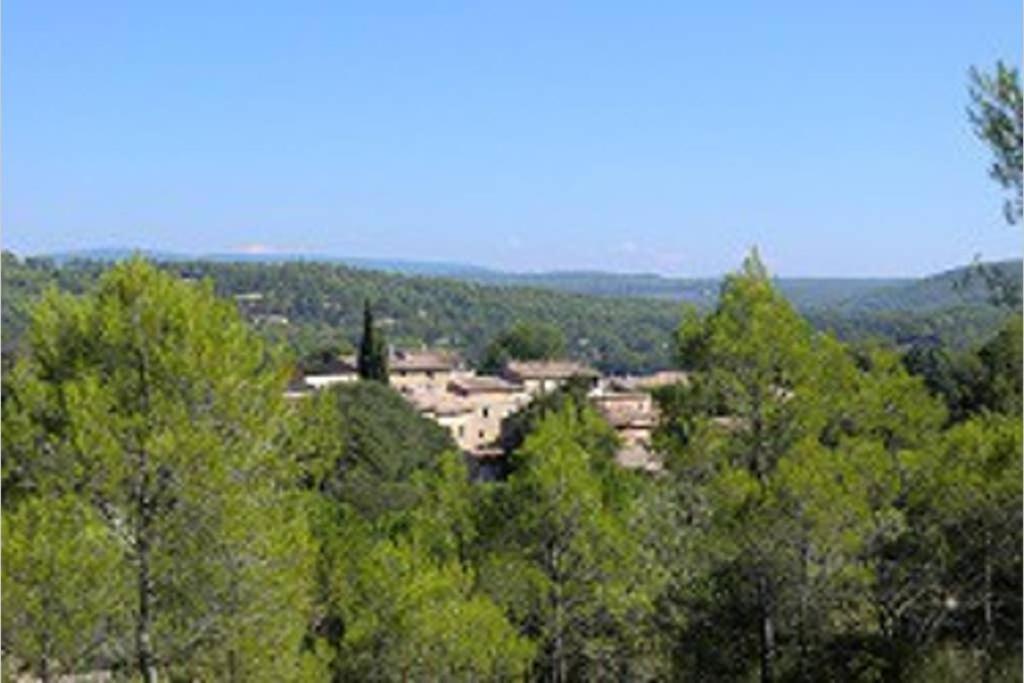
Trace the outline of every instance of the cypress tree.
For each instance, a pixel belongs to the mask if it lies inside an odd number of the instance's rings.
[[[388,377],[386,346],[383,336],[378,333],[374,326],[373,315],[369,300],[364,303],[363,328],[363,334],[359,349],[358,364],[358,374],[363,379],[387,383]]]

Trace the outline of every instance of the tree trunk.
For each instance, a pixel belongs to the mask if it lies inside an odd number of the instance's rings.
[[[808,543],[805,538],[801,545],[801,577],[799,619],[799,673],[801,681],[810,681],[811,677],[808,668],[809,653],[807,627],[807,616],[810,590],[809,583],[809,550]]]
[[[766,577],[762,575],[759,579],[758,592],[761,612],[760,637],[761,642],[760,665],[760,677],[761,683],[772,683],[774,679],[775,639],[774,623],[772,613],[772,604],[769,583]]]
[[[991,679],[991,669],[992,651],[994,644],[994,623],[992,585],[991,532],[987,528],[984,533],[983,588],[984,641],[983,643],[982,678],[983,683],[989,683]]]
[[[49,646],[44,648],[44,653],[40,659],[39,668],[40,680],[44,683],[49,683],[52,679],[49,664]]]
[[[566,679],[566,672],[564,642],[564,621],[561,583],[556,581],[553,594],[554,602],[554,632],[552,677],[558,683],[564,683]]]
[[[136,506],[137,522],[134,538],[137,564],[138,598],[138,614],[136,620],[136,651],[140,677],[146,683],[157,683],[156,663],[152,645],[153,599],[154,593],[150,553],[154,504],[150,471],[150,460],[143,431],[137,435],[138,443],[137,467],[134,494]],[[146,340],[142,337],[141,312],[136,308],[133,312],[133,320],[138,337],[136,341],[138,351],[139,409],[149,422],[150,404],[149,367]]]
[[[148,457],[144,449],[139,456],[139,480],[137,485],[136,498],[138,521],[135,537],[137,564],[138,596],[138,613],[136,623],[136,648],[140,678],[147,683],[156,683],[157,677],[151,639],[153,586],[151,573],[150,554],[150,538],[152,518],[152,511],[148,493],[149,486]]]

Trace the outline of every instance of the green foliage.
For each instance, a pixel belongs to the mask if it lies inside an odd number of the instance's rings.
[[[469,486],[466,466],[453,451],[439,456],[434,468],[418,470],[406,484],[416,489],[417,506],[371,519],[325,495],[317,505],[317,534],[323,539],[319,567],[322,601],[326,611],[320,625],[333,649],[332,668],[336,680],[373,680],[502,679],[522,677],[534,657],[534,646],[517,632],[497,605],[477,589],[470,561],[478,534],[474,510],[475,493]]]
[[[978,358],[983,369],[983,379],[978,391],[978,400],[981,406],[989,410],[1010,415],[1019,415],[1022,410],[1022,376],[1024,372],[1024,319],[1019,312],[1011,316],[1002,330],[978,351]]]
[[[953,422],[958,422],[982,411],[989,411],[1007,414],[1020,414],[1022,407],[1022,376],[1024,369],[1022,346],[1022,316],[1018,313],[1011,316],[1000,331],[983,345],[965,352],[955,352],[933,345],[919,345],[909,349],[902,361],[909,371],[922,377],[929,390],[944,400]]]
[[[776,292],[754,254],[740,273],[727,279],[716,311],[702,319],[692,316],[684,320],[678,338],[692,373],[690,383],[658,392],[665,417],[655,441],[667,451],[689,541],[667,553],[691,564],[691,571],[675,573],[665,598],[684,608],[664,612],[665,628],[680,640],[674,662],[675,676],[741,678],[759,670],[763,680],[785,678],[899,679],[909,664],[906,652],[918,652],[937,632],[934,603],[926,597],[943,575],[928,552],[936,524],[908,503],[923,492],[946,417],[944,407],[928,396],[923,380],[907,373],[896,354],[874,347],[853,355],[833,340],[815,333]]]
[[[903,356],[878,343],[847,347],[802,319],[779,291],[754,253],[724,284],[714,311],[687,310],[672,344],[655,305],[645,312],[659,354],[674,353],[690,380],[656,391],[662,419],[654,440],[669,470],[655,477],[616,467],[617,434],[590,405],[582,382],[538,398],[504,424],[502,443],[513,452],[507,481],[473,485],[449,435],[381,381],[339,385],[285,405],[286,370],[258,336],[292,335],[287,326],[259,322],[263,314],[287,311],[322,349],[340,342],[314,325],[356,325],[363,301],[376,300],[382,317],[367,316],[371,339],[384,327],[397,339],[433,320],[470,321],[475,348],[518,317],[557,324],[564,330],[586,323],[623,337],[617,301],[600,313],[536,292],[514,294],[316,266],[196,266],[219,280],[183,283],[138,261],[96,272],[6,262],[24,292],[64,278],[81,284],[100,276],[95,293],[80,298],[50,290],[36,308],[20,351],[3,376],[3,558],[5,675],[17,667],[46,676],[103,668],[177,680],[751,680],[836,680],[1007,679],[1021,657],[1021,316],[970,351],[923,343]],[[570,352],[584,358],[595,349],[568,333]],[[228,294],[262,292],[232,303],[216,299],[214,287]],[[519,328],[510,346],[537,341]],[[536,347],[556,348],[551,326]],[[482,301],[502,310],[473,318]],[[298,286],[285,292],[274,276]]]
[[[306,374],[321,374],[326,373],[337,363],[340,356],[351,353],[354,349],[347,341],[343,341],[319,347],[311,351],[298,360],[298,366]]]
[[[284,417],[282,396],[285,375],[230,305],[215,298],[210,286],[183,283],[137,259],[105,272],[95,293],[82,298],[50,291],[35,309],[27,351],[7,379],[3,396],[5,507],[75,495],[122,545],[121,569],[131,575],[122,610],[131,614],[136,638],[123,649],[131,653],[141,676],[151,681],[157,668],[170,675],[275,680],[291,677],[300,665],[299,645],[306,627],[311,547],[298,499],[283,485],[293,477],[279,449]],[[64,541],[57,536],[52,547],[59,549]]]
[[[363,333],[358,352],[358,372],[360,377],[365,380],[381,382],[386,384],[388,379],[388,350],[382,333],[376,329],[370,304],[368,300],[364,303],[363,322]]]
[[[264,297],[255,315],[274,313],[288,317],[289,324],[278,331],[261,325],[262,333],[290,342],[300,355],[325,345],[325,338],[340,331],[354,346],[359,343],[364,301],[373,301],[376,324],[392,339],[458,349],[472,362],[480,363],[491,340],[521,320],[556,327],[566,338],[568,355],[610,371],[639,371],[666,366],[668,360],[666,335],[674,323],[676,306],[670,301],[657,302],[622,299],[602,299],[533,288],[492,287],[440,278],[410,277],[354,269],[339,265],[307,262],[274,264],[244,263],[182,262],[165,264],[166,269],[194,277],[212,277],[219,294],[226,296],[259,291]]]
[[[946,629],[960,640],[994,656],[997,643],[1018,643],[1021,626],[1021,560],[1022,426],[1019,414],[1005,416],[986,414],[957,425],[947,432],[937,457],[922,463],[920,477],[921,483],[910,500],[913,510],[929,524],[932,556],[937,562],[938,582],[955,601],[955,619]]]
[[[219,296],[261,295],[257,302],[238,302],[262,336],[276,342],[287,342],[299,359],[330,346],[359,346],[364,302],[374,301],[378,327],[396,342],[450,347],[462,351],[472,363],[481,363],[491,340],[521,320],[555,327],[566,337],[566,354],[611,373],[641,372],[668,367],[674,350],[667,339],[678,322],[678,303],[667,297],[640,299],[600,298],[527,287],[499,287],[435,278],[399,276],[322,263],[240,263],[174,261],[160,264],[167,271],[192,279],[211,278]],[[807,312],[816,328],[833,330],[842,340],[854,341],[873,336],[899,343],[930,337],[962,347],[988,337],[1002,321],[1006,312],[988,304],[986,287],[954,288],[961,275],[952,273],[916,282],[875,282],[781,281],[784,291]],[[48,283],[75,292],[88,288],[109,265],[100,261],[71,261],[59,267],[48,261],[20,261],[8,252],[3,266],[4,354],[15,351],[22,333],[22,312]],[[696,294],[681,297],[704,308],[715,303],[715,280],[694,283]],[[267,322],[270,315],[285,316],[287,324]],[[557,283],[544,280],[535,284],[555,288]],[[623,290],[639,297],[642,291]]]
[[[521,677],[534,653],[528,641],[518,636],[498,607],[483,595],[474,595],[472,577],[456,562],[437,563],[406,540],[370,539],[349,546],[359,551],[342,558],[331,577],[333,594],[337,594],[345,631],[340,644],[337,670],[341,680],[447,680],[474,677],[489,679]]]
[[[434,467],[442,453],[456,448],[449,433],[434,422],[422,417],[393,389],[378,382],[363,381],[350,384],[335,385],[303,400],[297,408],[297,424],[292,437],[292,450],[302,464],[308,484],[337,501],[350,504],[362,514],[372,518],[385,512],[407,509],[416,502],[416,489],[411,482],[415,473]]]
[[[934,314],[956,308],[978,308],[1005,316],[1005,310],[1001,312],[991,304],[991,292],[987,284],[969,277],[979,264],[1005,278],[1019,291],[1021,287],[1022,264],[1020,260],[1004,261],[970,265],[898,285],[874,289],[838,303],[830,309],[847,315],[889,312],[899,312],[905,314],[919,314],[908,319],[923,318],[922,314]],[[817,306],[813,312],[829,309]]]
[[[1024,210],[1022,202],[1022,163],[1024,159],[1022,136],[1022,119],[1024,107],[1018,70],[998,60],[994,74],[984,73],[975,68],[971,68],[969,90],[971,103],[968,114],[976,135],[989,146],[994,158],[989,173],[1000,186],[1010,191],[1012,196],[1006,201],[1004,212],[1007,222],[1013,224],[1020,221]]]
[[[650,610],[659,574],[647,564],[644,549],[631,531],[632,498],[613,494],[629,489],[610,480],[630,475],[620,470],[602,470],[596,454],[588,452],[582,444],[600,443],[602,426],[590,419],[589,411],[578,412],[571,397],[559,409],[544,416],[516,454],[517,466],[498,496],[485,528],[489,531],[485,543],[492,557],[482,570],[482,582],[524,630],[538,638],[542,652],[535,667],[541,677],[555,681],[580,680],[610,676],[643,679],[654,666],[644,657],[646,644],[639,630]]]
[[[16,508],[3,510],[3,554],[2,567],[4,596],[3,625],[5,651],[42,679],[59,674],[72,674],[124,656],[123,648],[128,631],[129,579],[123,548],[118,538],[86,503],[69,494],[54,496],[35,496],[22,501]]]
[[[559,328],[551,324],[541,323],[518,322],[495,338],[487,347],[481,366],[483,372],[497,373],[509,360],[543,360],[563,357],[567,350],[565,337]]]
[[[618,439],[614,432],[588,405],[587,396],[591,383],[583,378],[571,378],[565,385],[554,391],[538,396],[524,408],[509,416],[502,424],[500,442],[503,450],[509,454],[518,451],[528,437],[549,415],[570,410],[576,412],[578,420],[587,424],[587,428],[576,431],[577,436],[584,440],[578,445],[598,459],[610,460],[617,450]],[[517,460],[514,456],[512,462],[513,468]]]

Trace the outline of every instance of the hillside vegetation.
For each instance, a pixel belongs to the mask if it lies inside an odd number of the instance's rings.
[[[443,278],[488,285],[541,288],[570,293],[609,297],[650,298],[689,302],[709,308],[715,306],[722,279],[713,277],[691,278],[665,276],[652,273],[623,273],[596,271],[511,272],[458,263],[339,257],[319,254],[259,254],[225,253],[196,256],[166,252],[142,251],[149,260],[168,263],[206,262],[264,264],[319,263],[399,275]],[[801,311],[839,307],[849,311],[872,310],[917,310],[924,307],[932,310],[986,302],[989,293],[981,277],[965,278],[968,268],[959,268],[924,278],[840,277],[775,277],[773,283],[781,294]],[[96,249],[60,253],[50,256],[58,266],[76,261],[119,261],[135,253],[129,249]],[[1017,283],[1021,278],[1021,260],[991,263],[991,267]]]
[[[489,342],[519,320],[553,325],[563,332],[568,354],[610,373],[639,372],[670,366],[672,356],[668,338],[678,323],[680,307],[677,297],[591,296],[555,290],[574,282],[581,290],[610,292],[608,282],[643,282],[646,276],[583,274],[536,276],[538,286],[485,285],[462,280],[367,271],[336,264],[289,261],[275,263],[171,260],[160,267],[186,278],[212,278],[218,295],[243,298],[244,313],[269,338],[287,342],[299,357],[329,346],[345,348],[354,344],[359,334],[363,303],[371,300],[391,343],[441,345],[461,350],[474,362],[482,361]],[[1006,313],[985,303],[982,284],[975,282],[966,292],[955,288],[959,270],[936,278],[873,290],[860,281],[830,280],[779,280],[780,292],[788,291],[817,328],[831,330],[847,342],[876,337],[898,345],[932,338],[959,348],[993,335]],[[111,263],[99,260],[69,260],[60,265],[45,259],[20,259],[6,251],[3,257],[3,347],[10,353],[18,344],[27,321],[27,307],[50,283],[65,291],[84,292]],[[705,279],[700,285],[696,304],[702,308],[713,304],[720,283]],[[623,292],[654,291],[649,288],[624,287]],[[848,292],[863,289],[859,295],[842,299]]]
[[[671,343],[690,379],[656,391],[661,417],[651,439],[665,466],[660,477],[614,465],[619,436],[575,383],[539,398],[503,425],[507,467],[500,480],[474,485],[446,430],[419,415],[391,386],[367,379],[294,401],[284,398],[289,369],[238,312],[239,302],[214,296],[212,282],[192,283],[138,259],[108,268],[85,296],[51,295],[36,304],[25,345],[2,377],[3,679],[133,678],[146,681],[691,681],[930,681],[1014,681],[1021,670],[1021,322],[1019,316],[982,347],[955,354],[939,346],[903,356],[884,349],[851,348],[815,330],[776,290],[755,254],[725,284],[713,311],[684,313]],[[523,344],[556,351],[556,333],[504,336],[503,349]],[[533,290],[483,290],[480,297],[519,295],[542,296]],[[399,292],[410,283],[384,279]]]

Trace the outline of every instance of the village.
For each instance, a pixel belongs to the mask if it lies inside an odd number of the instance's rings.
[[[651,394],[655,388],[687,381],[686,372],[663,371],[641,376],[604,376],[589,365],[570,360],[507,361],[498,374],[482,374],[469,367],[460,355],[450,350],[423,349],[390,349],[388,381],[420,414],[447,429],[465,456],[474,479],[489,480],[499,477],[507,455],[500,443],[503,422],[542,395],[557,390],[573,380],[585,383],[589,400],[615,430],[621,442],[615,459],[621,467],[657,473],[663,470],[662,457],[652,448],[652,434],[658,423],[659,412]],[[317,372],[298,376],[286,395],[290,398],[301,398],[331,385],[358,381],[359,377],[355,354],[338,356]]]

